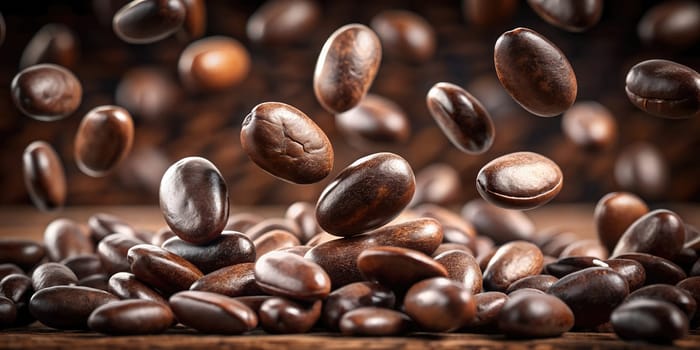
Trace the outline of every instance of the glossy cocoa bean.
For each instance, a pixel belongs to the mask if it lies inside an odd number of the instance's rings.
[[[384,225],[396,217],[409,203],[415,191],[415,180],[413,172],[407,161],[400,156],[390,153],[376,153],[357,160],[339,173],[337,177],[326,187],[320,196],[316,208],[316,215],[319,225],[329,233],[340,236],[353,236]]]
[[[181,257],[195,265],[204,273],[208,273],[228,266],[255,261],[256,253],[255,247],[249,238],[242,233],[230,231],[224,231],[219,237],[205,245],[195,245],[188,242],[177,237],[172,238],[163,243],[162,248],[171,252]]]
[[[60,208],[65,204],[67,189],[63,164],[58,155],[51,145],[43,141],[34,141],[25,148],[22,158],[24,181],[32,203],[41,211],[52,211]]]
[[[183,290],[187,290],[197,280],[203,276],[203,273],[195,266],[186,260],[176,255],[161,248],[145,244],[140,244],[129,249],[127,256],[131,272],[140,280],[166,294],[172,294]]]
[[[226,334],[239,334],[250,330],[256,327],[258,323],[258,318],[255,312],[244,304],[232,298],[213,293],[198,291],[186,291],[175,294],[170,298],[170,306],[178,321],[203,333]]]
[[[494,291],[506,291],[510,284],[522,278],[540,273],[543,265],[543,256],[538,247],[531,243],[523,241],[514,241],[500,247],[489,261],[488,265],[483,274],[483,282],[485,290]]]
[[[286,297],[297,300],[308,301],[312,301],[323,298],[328,295],[331,289],[331,281],[328,275],[323,268],[312,261],[291,253],[279,252],[271,252],[261,257],[256,261],[254,271],[256,282],[263,291],[275,295]]]
[[[563,185],[563,175],[558,165],[548,158],[532,152],[516,152],[496,158],[482,167],[477,176],[477,189],[481,197],[493,204],[504,208],[525,210],[538,207],[552,200],[560,191]]]
[[[428,108],[434,120],[453,145],[463,152],[474,155],[481,154],[487,151],[491,146],[495,137],[495,129],[489,113],[477,99],[459,86],[449,83],[441,82],[434,85],[427,94],[426,101]]]
[[[165,38],[179,30],[182,26],[185,20],[187,9],[182,1],[174,0],[138,0],[131,2],[122,8],[114,15],[113,22],[113,28],[116,35],[127,43],[138,44],[146,44],[155,42]]]
[[[219,237],[227,222],[229,213],[229,207],[228,188],[221,174],[214,164],[202,157],[188,157],[180,160],[171,166],[164,174],[160,184],[159,196],[161,210],[168,225],[178,237],[193,244],[204,245]]]
[[[321,313],[322,301],[318,300],[308,305],[304,304],[284,298],[275,297],[269,299],[262,303],[258,312],[260,324],[265,331],[276,334],[284,334],[305,333],[309,331],[319,319]]]
[[[90,315],[96,308],[105,304],[119,300],[116,296],[104,291],[87,287],[73,286],[54,286],[37,291],[30,299],[29,308],[32,315],[43,324],[49,327],[59,329],[87,329],[87,322]]]
[[[303,112],[288,104],[277,102],[266,102],[256,105],[243,121],[240,136],[242,147],[252,161],[270,174],[288,182],[300,184],[308,184],[317,182],[327,177],[333,167],[334,155],[333,148],[328,138],[321,128]]]
[[[394,293],[389,289],[378,284],[370,282],[355,282],[337,289],[330,293],[324,302],[321,318],[325,326],[333,330],[338,330],[340,321],[344,314],[353,310],[364,307],[393,308],[396,300]]]
[[[108,291],[122,299],[135,299],[148,300],[167,304],[167,300],[163,298],[160,294],[142,282],[138,280],[134,274],[126,272],[120,272],[110,276],[108,283]]]
[[[469,322],[476,315],[476,304],[471,292],[460,283],[446,278],[437,277],[428,279],[417,283],[410,288],[406,294],[404,301],[405,312],[415,321],[420,328],[428,331],[443,332],[454,330]]]
[[[557,297],[566,303],[573,312],[575,317],[575,327],[585,329],[599,325],[608,321],[612,310],[622,303],[629,293],[628,285],[624,278],[609,268],[593,267],[572,273],[562,278],[551,286],[548,293]]]
[[[97,107],[89,111],[83,118],[74,139],[74,155],[79,169],[87,175],[94,177],[101,177],[106,175],[125,159],[130,152],[134,136],[134,127],[131,115],[122,107],[106,105]]]
[[[387,245],[417,250],[425,254],[431,254],[439,245],[443,238],[442,227],[435,219],[425,218],[408,221],[394,225],[389,225],[368,233],[352,237],[333,240],[317,245],[308,252],[305,257],[321,266],[328,274],[332,280],[333,288],[337,288],[353,282],[361,281],[362,277],[356,263],[361,252],[369,248]]]
[[[575,74],[569,62],[563,52],[553,43],[538,33],[528,28],[517,28],[501,35],[495,44],[494,55],[494,62],[497,75],[502,85],[515,101],[528,111],[538,116],[547,117],[555,116],[565,111],[574,103],[577,93],[577,83]]]
[[[146,300],[123,300],[106,304],[99,307],[92,312],[87,322],[89,328],[94,331],[106,334],[117,335],[128,335],[157,334],[165,332],[174,323],[174,315],[167,304]]]
[[[597,230],[598,237],[602,244],[611,252],[614,250],[616,245],[620,238],[631,224],[650,211],[643,200],[634,194],[627,192],[613,192],[607,194],[599,200],[595,207],[594,218]]]
[[[225,267],[207,274],[192,284],[189,290],[195,290],[211,292],[231,297],[248,296],[264,294],[255,281],[254,269],[255,263],[240,263],[235,265]]]
[[[81,104],[82,98],[82,85],[75,75],[68,70],[60,66],[52,64],[38,64],[24,69],[15,76],[11,84],[11,91],[13,100],[17,108],[26,115],[34,119],[42,121],[56,121],[67,117],[75,112]]]

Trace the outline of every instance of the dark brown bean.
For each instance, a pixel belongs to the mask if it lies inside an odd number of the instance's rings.
[[[269,299],[262,303],[258,312],[259,316],[260,324],[264,330],[270,333],[282,334],[305,333],[309,331],[319,319],[321,313],[322,301],[318,300],[309,305],[278,297],[274,297]]]
[[[217,270],[221,268],[237,264],[255,261],[256,251],[254,244],[248,237],[241,233],[230,231],[224,231],[219,237],[210,242],[206,245],[194,245],[176,237],[171,238],[162,244],[162,248],[178,255],[198,267],[202,272],[207,273]]]
[[[582,32],[587,30],[596,25],[600,20],[603,10],[603,0],[565,1],[561,1],[553,2],[545,0],[527,0],[530,6],[542,19],[555,26],[571,32]]]
[[[497,250],[495,254],[490,260],[483,274],[483,284],[485,290],[494,291],[506,291],[510,284],[524,277],[539,274],[542,269],[543,263],[543,256],[538,247],[531,243],[523,241],[513,241],[502,246]]]
[[[10,263],[2,263],[4,264],[0,264],[0,280],[1,280],[5,277],[11,274],[24,274],[24,271],[18,266],[14,264]]]
[[[41,245],[31,240],[27,240],[8,238],[0,238],[0,263],[9,263],[14,264],[26,271],[30,270],[46,256],[46,249]]]
[[[331,281],[328,275],[323,268],[312,261],[291,253],[279,252],[271,252],[261,257],[256,261],[254,270],[256,282],[261,289],[266,292],[275,295],[286,297],[297,300],[308,301],[312,301],[323,298],[328,295],[331,289]]]
[[[520,279],[514,282],[507,288],[506,293],[509,294],[517,290],[525,288],[530,288],[539,290],[545,292],[547,292],[552,285],[558,280],[558,278],[550,275],[532,275]]]
[[[79,255],[90,254],[95,253],[94,246],[79,224],[72,220],[64,218],[59,218],[51,222],[46,228],[44,232],[44,240],[49,258],[53,261],[60,261],[67,258]]]
[[[463,218],[474,226],[479,235],[483,235],[492,239],[498,244],[503,244],[515,240],[529,240],[534,238],[535,230],[534,224],[528,216],[520,211],[503,209],[490,204],[483,200],[477,199],[468,202],[462,209],[461,213]]]
[[[204,276],[192,284],[189,290],[195,290],[211,292],[232,297],[257,295],[264,294],[255,281],[254,269],[255,263],[240,263],[235,265],[224,267],[208,274]]]
[[[646,277],[643,285],[660,284],[669,284],[673,285],[686,278],[686,275],[682,268],[670,261],[663,258],[644,253],[628,253],[617,256],[616,259],[627,259],[636,261],[644,267]]]
[[[45,288],[63,285],[74,285],[78,283],[78,278],[69,268],[61,264],[53,262],[49,262],[38,266],[32,273],[32,282],[34,290],[38,291]]]
[[[185,7],[185,17],[182,30],[188,39],[195,39],[201,37],[205,34],[207,22],[207,12],[205,0],[181,0]]]
[[[186,290],[197,280],[203,276],[202,272],[195,266],[186,260],[173,253],[167,251],[161,248],[145,244],[141,244],[133,247],[128,251],[127,258],[130,265],[131,271],[138,279],[166,294],[172,294],[179,291]]]
[[[538,33],[530,29],[521,27],[504,33],[497,40],[494,51],[494,63],[499,80],[511,97],[529,112],[542,117],[549,117],[558,115],[564,112],[574,103],[577,93],[577,83],[575,74],[569,62],[562,51],[550,41]]]
[[[610,268],[622,276],[627,281],[630,292],[636,290],[645,284],[646,274],[644,266],[635,260],[616,258],[618,259],[610,259],[602,261]]]
[[[673,119],[698,117],[700,113],[700,74],[689,67],[667,60],[655,59],[641,62],[631,68],[626,76],[626,92],[629,99],[639,109],[656,116]]]
[[[568,246],[580,240],[581,235],[577,233],[567,230],[569,229],[558,227],[553,227],[539,232],[534,239],[540,247],[544,255],[545,254],[554,257],[558,257]]]
[[[532,293],[521,293],[523,294],[512,295],[504,304],[500,311],[498,318],[498,324],[499,328],[506,336],[520,338],[537,338],[556,337],[570,330],[574,325],[574,315],[571,309],[560,299],[552,295]]]
[[[177,31],[182,27],[185,20],[186,12],[186,8],[184,3],[178,0],[137,0],[131,2],[122,8],[114,15],[113,22],[113,28],[116,35],[127,43],[138,44],[146,44],[155,42],[164,39]]]
[[[430,255],[439,245],[443,237],[441,225],[435,219],[424,218],[393,225],[389,225],[368,233],[348,238],[333,240],[317,245],[308,252],[305,257],[321,266],[329,275],[332,281],[333,288],[337,288],[353,282],[361,281],[362,277],[356,263],[361,252],[369,248],[388,245],[416,250]]]
[[[18,73],[12,81],[11,86],[13,101],[20,111],[31,118],[43,121],[54,121],[62,119],[70,115],[78,109],[82,99],[82,87],[80,82],[72,72],[60,66],[52,64],[39,64],[27,68]]]
[[[595,207],[594,218],[599,239],[608,250],[612,252],[620,238],[631,224],[650,211],[642,199],[632,193],[624,192],[612,192],[607,194],[599,200]]]
[[[382,55],[380,40],[372,30],[362,24],[350,24],[337,29],[326,41],[319,55],[314,74],[314,91],[317,99],[324,108],[331,113],[336,114],[344,112],[353,108],[364,98],[375,77],[379,67]]]
[[[560,278],[575,272],[591,267],[608,267],[608,265],[598,258],[586,256],[575,256],[571,257],[564,257],[557,260],[544,266],[544,271],[549,274],[555,277]]]
[[[615,257],[627,253],[645,253],[669,259],[675,257],[683,247],[685,239],[685,227],[680,217],[676,214],[668,210],[661,209],[650,212],[638,219],[631,225],[627,229],[618,242],[611,256]]]
[[[696,306],[700,304],[700,277],[689,277],[677,283],[675,286],[689,293],[693,297],[696,302]],[[700,319],[700,313],[698,313],[696,307],[696,312],[694,318],[692,319],[693,325],[697,324],[698,319]]]
[[[669,48],[678,48],[682,49],[690,47],[700,40],[700,6],[694,1],[667,1],[658,4],[648,9],[638,23],[637,29],[637,33],[641,41],[645,44]]]
[[[593,101],[586,101],[576,103],[563,114],[562,121],[562,129],[564,133],[572,142],[586,151],[595,152],[603,151],[610,148],[617,140],[617,123],[611,112],[605,106]]]
[[[448,277],[447,270],[440,264],[428,256],[418,251],[405,248],[386,246],[381,246],[367,249],[360,253],[357,259],[357,265],[363,277],[367,280],[378,283],[387,287],[395,291],[403,292],[413,285],[422,280],[434,277]]]
[[[627,145],[621,152],[615,162],[614,171],[615,182],[623,189],[640,195],[645,198],[657,198],[663,196],[669,183],[669,170],[666,160],[661,152],[653,145],[649,143],[642,142]]]
[[[317,182],[327,177],[333,167],[334,154],[332,145],[323,130],[310,118],[300,110],[290,105],[278,102],[264,102],[256,106],[245,118],[242,125],[240,137],[242,147],[252,161],[270,174],[288,182],[300,184],[308,184]]]
[[[447,272],[447,277],[452,280],[460,282],[473,294],[481,293],[482,287],[482,273],[474,257],[470,254],[463,251],[455,250],[448,250],[441,254],[434,257],[435,261],[444,266]]]
[[[609,268],[593,267],[572,273],[562,278],[551,286],[548,293],[553,295],[564,301],[574,313],[575,319],[575,326],[580,329],[590,328],[609,321],[610,313],[629,295],[629,289],[627,283],[623,277]]]
[[[79,255],[70,257],[63,260],[60,263],[64,265],[70,269],[74,272],[78,279],[82,279],[88,276],[105,272],[100,257],[94,254],[88,254],[84,255]],[[124,258],[125,261],[125,255]]]
[[[97,247],[97,253],[106,271],[111,274],[119,272],[130,272],[130,264],[128,261],[127,257],[129,249],[144,242],[131,236],[124,234],[117,233],[109,235],[100,241]]]
[[[110,276],[106,274],[100,274],[94,274],[83,278],[78,281],[78,286],[88,287],[105,291],[109,291],[109,282]]]
[[[51,145],[43,141],[35,141],[28,145],[23,154],[23,172],[26,189],[34,205],[41,211],[51,211],[61,208],[65,202],[67,189],[63,164],[58,155]]]
[[[244,304],[232,298],[213,293],[198,291],[185,291],[173,295],[170,299],[170,305],[176,317],[180,322],[201,332],[205,333],[228,334],[239,334],[250,330],[256,327],[258,323],[258,319],[255,312]]]
[[[178,60],[178,70],[181,82],[190,90],[205,92],[224,91],[242,83],[248,75],[251,67],[251,61],[248,51],[240,42],[232,38],[224,36],[211,36],[199,40],[192,43],[183,50]]]
[[[321,318],[325,326],[334,331],[339,330],[339,323],[344,314],[353,310],[363,307],[393,308],[396,300],[394,293],[389,289],[378,284],[370,282],[355,282],[337,289],[330,293],[324,302]]]
[[[27,303],[34,292],[32,279],[25,275],[15,273],[4,277],[0,282],[0,295],[8,298],[14,302],[18,307],[18,309],[22,307],[22,304]]]
[[[281,45],[304,41],[308,39],[308,35],[316,28],[321,18],[321,9],[315,1],[311,0],[268,0],[249,17],[246,27],[246,32],[248,37],[251,42],[268,45]]]
[[[436,48],[436,35],[433,28],[426,19],[415,13],[404,10],[385,10],[372,18],[370,26],[374,30],[381,41],[383,51],[389,56],[397,57],[410,62],[420,63],[428,61],[434,55]]]
[[[625,340],[642,340],[657,343],[671,343],[673,340],[682,338],[686,336],[688,332],[688,320],[681,310],[672,304],[664,301],[643,299],[625,303],[611,313],[611,322],[615,333],[621,338]]]
[[[465,18],[471,24],[478,27],[488,27],[507,22],[515,13],[518,7],[519,1],[515,0],[462,0],[462,7]]]
[[[489,150],[495,137],[495,129],[489,113],[477,99],[459,86],[449,83],[441,82],[434,85],[427,94],[426,101],[428,108],[434,120],[453,145],[463,152],[474,155],[483,153]]]
[[[298,236],[300,242],[304,244],[310,240],[313,236],[322,231],[316,220],[315,213],[315,205],[308,202],[300,202],[302,201],[293,203],[288,207],[285,213],[285,218],[294,221],[297,225],[299,229]],[[296,232],[290,231],[292,233]]]
[[[0,280],[0,297],[8,297],[15,305],[16,312],[15,315],[14,326],[19,327],[31,324],[36,320],[29,310],[29,301],[34,292],[32,281],[27,275],[17,273],[6,276]]]
[[[119,217],[105,213],[98,213],[91,216],[88,220],[89,235],[93,242],[96,244],[109,235],[116,233],[120,233],[129,236],[136,237],[136,232],[133,227]]]
[[[415,174],[416,186],[415,193],[410,206],[426,203],[431,203],[439,205],[445,205],[452,204],[458,198],[458,194],[462,192],[462,186],[459,174],[453,167],[445,163],[436,163],[428,166]]]
[[[83,118],[74,139],[74,155],[78,166],[84,174],[94,177],[101,177],[106,175],[118,165],[128,154],[131,148],[134,136],[134,128],[131,116],[124,108],[107,105],[97,107],[88,112]]]
[[[530,209],[538,207],[552,200],[560,191],[563,185],[563,175],[558,165],[548,158],[532,152],[516,152],[496,158],[482,167],[477,176],[476,187],[481,197],[493,204],[504,208],[517,209]]]
[[[401,107],[394,102],[384,97],[373,94],[368,94],[352,109],[335,115],[335,125],[351,145],[359,149],[372,149],[393,144],[403,144],[409,139],[411,130],[408,117]]]
[[[174,323],[174,315],[167,304],[146,300],[123,300],[100,306],[92,312],[87,322],[90,329],[97,332],[114,335],[126,335],[157,334],[165,332]]]
[[[160,186],[159,194],[161,210],[168,225],[179,238],[194,244],[207,244],[220,236],[227,222],[229,213],[229,198],[227,185],[221,174],[214,164],[206,159],[199,157],[186,157],[173,164],[164,174]]]
[[[0,295],[0,329],[12,326],[15,322],[17,317],[17,309],[15,304],[9,299]]]
[[[418,325],[421,329],[438,332],[450,331],[459,328],[471,320],[476,315],[476,304],[470,291],[462,283],[445,278],[438,277],[428,279],[417,283],[410,288],[406,294],[404,301],[404,307],[406,312]]]
[[[476,306],[476,313],[474,317],[463,326],[470,331],[481,332],[492,332],[496,330],[497,326],[499,313],[509,297],[505,294],[500,292],[486,292],[474,295],[474,298]]]
[[[50,63],[70,68],[74,67],[77,61],[79,53],[79,43],[75,33],[68,27],[59,23],[50,23],[41,27],[27,44],[22,53],[19,65],[20,69],[24,69],[31,66],[43,63]]]
[[[108,291],[122,299],[136,299],[149,300],[167,304],[167,301],[158,293],[142,282],[138,280],[134,274],[125,272],[120,272],[111,276],[108,282]]]
[[[639,299],[649,299],[666,301],[674,305],[684,312],[689,320],[694,317],[697,307],[697,303],[692,294],[685,290],[675,286],[663,284],[655,284],[643,287],[633,292],[627,297],[626,302]]]
[[[255,246],[256,256],[259,258],[269,252],[286,248],[297,246],[301,244],[298,238],[292,233],[282,230],[272,230],[259,237],[253,242]]]
[[[29,308],[32,315],[36,317],[40,322],[49,327],[59,329],[87,329],[87,322],[90,315],[95,309],[102,305],[119,300],[116,296],[104,291],[87,287],[73,286],[54,286],[37,291],[30,299]]]
[[[343,335],[354,336],[393,336],[402,334],[408,331],[412,325],[411,319],[406,315],[400,312],[389,309],[377,307],[360,307],[344,314],[340,320],[339,325],[340,330]]]
[[[407,161],[401,157],[392,153],[376,153],[357,160],[340,172],[334,180],[324,190],[319,198],[316,209],[316,215],[319,225],[327,232],[335,235],[348,237],[362,233],[386,224],[397,216],[409,203],[415,191],[415,180],[413,172]]]

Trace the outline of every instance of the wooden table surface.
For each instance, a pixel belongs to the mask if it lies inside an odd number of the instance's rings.
[[[191,349],[195,348],[248,349],[311,349],[315,348],[342,349],[516,349],[553,349],[557,348],[590,349],[638,349],[642,348],[665,349],[679,348],[686,349],[700,349],[700,332],[694,331],[687,337],[670,345],[655,345],[636,342],[622,342],[613,333],[596,333],[570,332],[559,338],[528,340],[514,340],[498,335],[464,334],[457,333],[443,334],[418,333],[403,337],[379,338],[353,338],[318,332],[301,335],[269,335],[259,331],[241,336],[225,336],[203,335],[184,328],[175,328],[162,335],[148,336],[107,336],[85,331],[58,331],[36,324],[31,327],[0,330],[0,349],[53,349],[60,348],[83,349]],[[85,223],[89,216],[98,212],[110,213],[121,217],[136,227],[153,231],[165,225],[157,207],[131,207],[90,207],[67,208],[57,213],[41,213],[31,207],[0,207],[0,237],[14,237],[42,240],[44,227],[52,220],[59,217],[67,217]],[[569,205],[552,205],[527,212],[535,222],[538,229],[556,226],[568,228],[584,237],[596,237],[593,222],[593,204],[573,204]],[[700,204],[675,204],[661,206],[675,211],[691,224],[700,226]],[[269,217],[282,215],[284,208],[232,208],[232,212],[250,211]]]

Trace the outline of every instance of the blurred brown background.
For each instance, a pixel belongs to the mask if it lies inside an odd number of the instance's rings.
[[[208,35],[225,35],[238,39],[249,49],[253,67],[243,84],[222,93],[193,95],[183,90],[177,76],[177,58],[188,42],[172,37],[151,45],[129,45],[119,40],[98,10],[124,1],[97,0],[93,1],[2,1],[0,9],[7,23],[7,38],[0,51],[0,204],[31,204],[22,180],[21,163],[23,149],[33,140],[46,140],[56,147],[65,165],[69,189],[67,205],[108,204],[158,204],[157,188],[164,169],[179,158],[196,155],[213,160],[227,180],[232,205],[285,204],[297,200],[313,201],[335,174],[358,157],[378,151],[392,151],[405,157],[417,172],[438,160],[452,165],[461,176],[463,186],[457,204],[477,196],[473,182],[480,167],[498,155],[523,150],[539,152],[560,164],[565,176],[564,188],[554,202],[596,201],[607,192],[620,189],[612,176],[615,160],[625,146],[641,140],[655,145],[665,158],[671,175],[665,192],[649,200],[700,201],[700,119],[666,120],[650,116],[634,108],[624,94],[624,78],[630,66],[649,58],[671,59],[697,70],[700,66],[699,45],[677,51],[643,46],[637,36],[637,22],[654,1],[606,1],[601,23],[585,33],[570,33],[554,27],[537,17],[523,0],[513,18],[490,28],[478,28],[465,21],[460,1],[319,1],[323,14],[313,33],[303,43],[279,46],[252,45],[246,37],[246,20],[263,2],[208,0]],[[385,56],[371,92],[388,97],[400,105],[411,119],[412,134],[408,144],[371,149],[354,149],[336,131],[332,115],[322,109],[313,95],[312,82],[315,61],[325,40],[337,27],[354,22],[369,24],[372,17],[384,9],[411,9],[425,18],[436,30],[438,45],[434,58],[425,64],[411,64]],[[493,46],[500,33],[522,25],[538,31],[559,46],[572,63],[579,82],[578,101],[595,100],[610,108],[617,120],[620,137],[615,147],[600,153],[586,153],[567,140],[561,131],[561,117],[542,118],[529,114],[513,102],[498,84],[493,66]],[[241,150],[239,138],[240,123],[253,106],[263,101],[279,101],[292,104],[314,119],[330,136],[336,153],[335,172],[322,183],[304,186],[284,183],[261,171]],[[73,70],[83,84],[84,96],[80,109],[73,116],[57,122],[40,122],[21,115],[12,103],[9,89],[23,50],[33,35],[46,23],[61,23],[73,30],[80,44]],[[119,81],[132,70],[146,67],[157,69],[166,80],[163,91],[147,90],[156,97],[155,106],[169,107],[152,115],[133,113],[136,129],[135,143],[130,155],[113,174],[103,178],[91,178],[79,172],[72,156],[73,138],[83,114],[101,104],[114,104]],[[425,106],[425,94],[433,84],[445,80],[462,86],[480,99],[491,113],[496,125],[496,140],[490,151],[478,157],[463,154],[450,144],[434,123]]]

